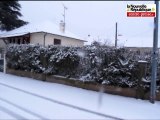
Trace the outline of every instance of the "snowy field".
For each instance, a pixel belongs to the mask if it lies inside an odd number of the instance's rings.
[[[12,75],[0,73],[0,119],[113,119],[110,117],[114,117],[122,119],[160,119],[160,102],[156,101],[156,103],[152,104],[146,100],[139,100],[132,98],[123,97],[114,95],[106,94],[101,94],[98,92],[91,91],[73,87],[59,84],[39,81],[28,78],[20,77]],[[23,91],[18,90],[22,89]]]

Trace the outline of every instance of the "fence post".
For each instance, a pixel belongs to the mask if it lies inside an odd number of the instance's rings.
[[[136,98],[139,98],[144,99],[145,93],[144,88],[143,90],[143,85],[142,78],[145,78],[146,75],[147,61],[138,61],[138,80],[136,92]]]
[[[3,64],[4,68],[3,66],[3,71],[6,75],[6,53],[4,53],[4,60]]]

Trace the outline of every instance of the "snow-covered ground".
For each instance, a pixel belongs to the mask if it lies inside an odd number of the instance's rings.
[[[124,119],[160,119],[160,102],[156,101],[156,103],[152,104],[146,100],[139,100],[132,98],[123,97],[114,95],[106,94],[101,94],[98,92],[91,91],[73,87],[54,83],[51,83],[34,80],[29,78],[21,77],[16,76],[7,74],[0,73],[0,119],[58,119],[107,119],[106,117],[79,109],[75,109],[73,106],[84,109],[111,116]],[[41,98],[9,87],[2,85],[4,84],[10,86],[44,97],[49,99]],[[72,107],[62,104],[57,103],[53,101],[57,101],[68,104]],[[48,99],[54,100],[50,102]],[[112,118],[107,118],[110,119]]]

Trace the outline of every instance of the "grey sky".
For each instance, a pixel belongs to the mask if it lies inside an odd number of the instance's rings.
[[[112,42],[114,41],[115,27],[115,23],[117,20],[118,24],[118,33],[122,34],[123,36],[124,37],[119,37],[119,41],[123,41],[124,44],[125,40],[135,42],[133,41],[138,42],[142,44],[146,44],[144,42],[149,40],[150,44],[152,44],[153,28],[153,18],[127,18],[126,15],[126,8],[127,4],[140,4],[155,3],[152,1],[140,1],[137,2],[133,1],[20,1],[20,3],[22,7],[21,11],[23,15],[23,19],[28,21],[31,22],[35,22],[47,20],[50,20],[59,25],[60,20],[63,20],[62,14],[63,12],[63,8],[62,3],[63,3],[67,6],[68,10],[66,12],[66,26],[68,30],[72,32],[85,39],[89,33],[92,37],[93,37],[97,39],[98,37],[112,40]]]

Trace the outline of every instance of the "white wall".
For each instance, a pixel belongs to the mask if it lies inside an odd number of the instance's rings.
[[[44,33],[32,33],[30,36],[30,43],[33,44],[38,44],[38,43],[42,45],[43,45],[44,41]]]
[[[71,38],[64,37],[56,35],[51,34],[47,34],[45,38],[45,45],[53,45],[54,43],[54,39],[56,38],[57,39],[61,39],[61,45],[66,46],[83,46],[84,44],[84,42],[80,40],[78,40]],[[30,43],[33,44],[37,44],[38,43],[42,45],[44,44],[44,34],[46,33],[32,33],[31,35],[31,39]]]

